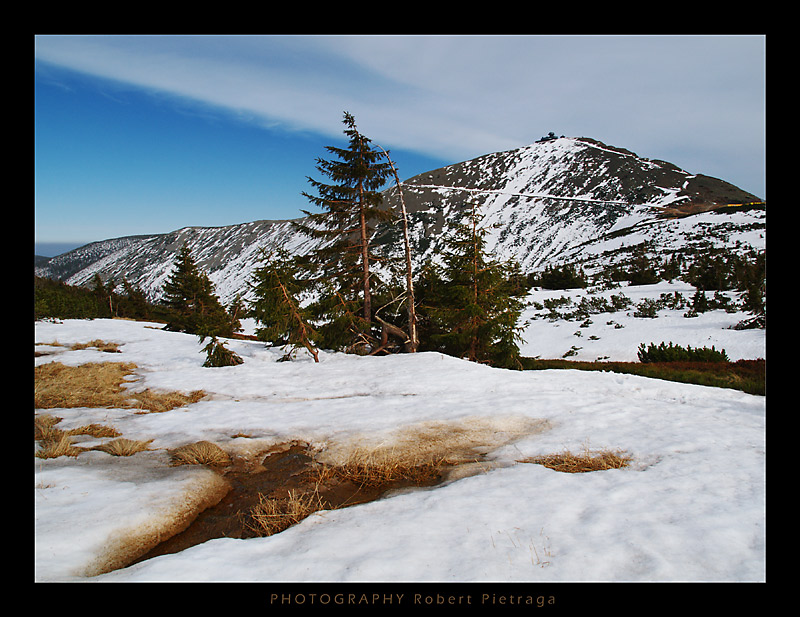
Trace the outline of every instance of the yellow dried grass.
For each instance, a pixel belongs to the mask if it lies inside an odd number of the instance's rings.
[[[36,409],[86,407],[119,408],[132,408],[155,412],[162,412],[196,402],[206,394],[202,391],[195,391],[188,394],[180,392],[167,392],[161,393],[148,390],[141,392],[131,392],[123,387],[137,367],[134,363],[109,362],[105,363],[90,363],[77,366],[68,366],[58,362],[52,362],[35,367],[35,382],[34,401]]]
[[[119,344],[111,342],[107,342],[99,339],[95,339],[86,343],[77,343],[70,346],[70,350],[81,350],[93,347],[103,352],[112,353],[120,353]]]
[[[35,415],[34,419],[35,431],[34,440],[52,440],[55,436],[59,436],[64,432],[59,429],[54,428],[57,423],[61,422],[62,418],[45,414],[43,415]]]
[[[67,430],[56,428],[57,423],[62,422],[62,418],[45,414],[34,416],[35,440],[39,442],[41,447],[35,454],[40,458],[55,458],[61,456],[76,456],[87,449],[72,445],[72,437],[78,435],[88,435],[94,437],[117,437],[122,434],[112,427],[94,423]],[[103,446],[88,449],[103,450]],[[131,440],[116,440],[122,442]],[[139,442],[148,444],[150,442]]]
[[[85,450],[73,445],[71,436],[58,430],[58,434],[46,439],[40,441],[41,448],[35,454],[36,457],[46,459],[64,456],[76,457]]]
[[[172,465],[207,465],[213,467],[219,467],[229,465],[231,462],[229,455],[218,445],[208,441],[199,441],[194,443],[184,445],[170,451],[170,456]]]
[[[582,473],[622,468],[627,466],[631,460],[630,456],[619,450],[615,451],[606,450],[598,451],[591,451],[586,449],[581,453],[577,454],[567,451],[560,454],[545,455],[525,458],[518,462],[539,464],[553,470],[565,473]]]
[[[141,441],[124,438],[119,438],[95,447],[91,449],[101,451],[114,456],[131,456],[139,452],[149,450],[148,446],[154,440]]]
[[[258,536],[269,536],[280,532],[298,523],[315,512],[326,509],[317,492],[305,493],[290,489],[286,499],[270,499],[262,494],[258,495],[259,501],[242,519],[243,525]]]
[[[411,459],[406,455],[389,451],[375,451],[364,449],[351,452],[343,463],[335,465],[317,465],[319,474],[331,474],[339,478],[364,486],[379,486],[396,482],[405,481],[417,484],[423,484],[436,479],[439,475],[442,467],[449,462],[443,457],[419,461]]]
[[[87,435],[98,438],[113,437],[117,437],[121,435],[121,433],[112,427],[106,426],[101,424],[93,423],[92,424],[86,425],[65,431],[68,435]]]
[[[157,392],[147,389],[143,391],[132,393],[128,401],[128,407],[139,409],[141,413],[151,412],[156,413],[164,412],[198,402],[207,394],[201,390],[193,391],[187,394],[182,392],[175,391],[167,392]]]

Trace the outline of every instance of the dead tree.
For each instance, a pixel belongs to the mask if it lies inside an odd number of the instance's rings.
[[[406,270],[406,285],[408,328],[407,334],[400,329],[380,319],[376,318],[382,326],[382,337],[385,338],[390,333],[405,339],[405,350],[411,353],[416,352],[419,344],[416,325],[415,300],[413,284],[413,272],[408,227],[408,218],[400,180],[396,168],[387,151],[378,144],[374,144],[383,152],[390,164],[396,183],[400,200],[403,229]]]

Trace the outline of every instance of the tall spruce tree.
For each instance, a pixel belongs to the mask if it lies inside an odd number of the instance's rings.
[[[175,260],[175,267],[170,277],[163,286],[164,297],[162,302],[170,311],[170,316],[164,329],[200,335],[201,337],[230,336],[241,327],[239,321],[227,312],[215,294],[213,284],[204,272],[195,263],[188,246],[185,242]]]
[[[370,239],[375,223],[390,219],[391,213],[381,207],[382,196],[379,191],[392,171],[390,163],[385,160],[383,154],[371,147],[371,141],[359,132],[353,116],[345,111],[344,116],[345,134],[349,140],[347,149],[328,145],[327,150],[339,160],[317,159],[317,170],[329,179],[330,183],[307,178],[318,195],[303,192],[304,197],[323,211],[314,213],[304,211],[307,216],[306,222],[296,222],[295,227],[310,237],[321,240],[320,246],[306,256],[305,267],[311,271],[324,292],[316,308],[329,323],[320,329],[332,341],[351,341],[343,347],[353,348],[370,340],[373,317],[373,273],[371,266],[379,257],[371,252]]]
[[[450,223],[447,245],[443,253],[444,266],[439,272],[429,266],[423,270],[424,278],[419,285],[426,311],[428,334],[433,347],[445,353],[478,362],[506,368],[520,368],[520,329],[517,324],[523,307],[524,287],[514,284],[521,274],[516,263],[495,260],[486,251],[487,229],[480,226],[480,216],[476,206],[472,205],[466,214],[466,222]]]

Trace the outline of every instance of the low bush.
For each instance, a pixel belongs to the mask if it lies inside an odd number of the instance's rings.
[[[93,289],[86,287],[69,285],[61,281],[35,276],[34,287],[34,319],[91,319],[117,317],[133,319],[144,319],[150,321],[165,321],[170,315],[169,310],[165,307],[147,302],[142,291],[130,285],[126,281],[122,281],[122,289],[119,293],[113,290],[118,286],[112,281],[103,284],[96,276]]]
[[[585,288],[588,284],[587,278],[584,272],[572,265],[565,265],[561,267],[553,266],[546,267],[542,273],[529,275],[528,282],[530,286],[539,286],[545,289],[557,290],[560,289],[566,289]]]
[[[681,362],[677,361],[644,363],[638,362],[617,362],[599,361],[595,362],[573,361],[562,359],[551,359],[523,358],[523,365],[526,370],[568,369],[577,370],[600,371],[637,375],[656,379],[707,386],[729,388],[756,395],[766,395],[766,363],[764,359],[740,360],[733,362]]]
[[[239,355],[225,347],[224,343],[218,341],[216,337],[211,337],[210,341],[203,349],[206,353],[206,359],[202,367],[218,367],[235,366],[243,363],[243,359]]]
[[[647,348],[643,342],[639,347],[638,354],[639,361],[643,363],[668,362],[730,362],[724,350],[718,351],[713,347],[693,348],[690,345],[685,348],[670,342],[668,346],[663,342],[657,346],[651,343]]]

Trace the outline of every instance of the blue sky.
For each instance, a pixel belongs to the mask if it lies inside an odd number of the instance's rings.
[[[315,169],[316,157],[329,158],[326,145],[345,145],[342,120],[345,109],[355,116],[360,132],[390,151],[402,178],[484,154],[527,145],[551,131],[559,135],[592,137],[649,158],[668,160],[688,171],[719,177],[766,199],[765,37],[761,35],[725,36],[543,36],[379,35],[159,36],[35,36],[35,244],[59,244],[59,249],[120,236],[168,232],[186,226],[220,226],[262,219],[294,218],[313,208],[300,193],[309,188],[306,176],[322,179]]]

